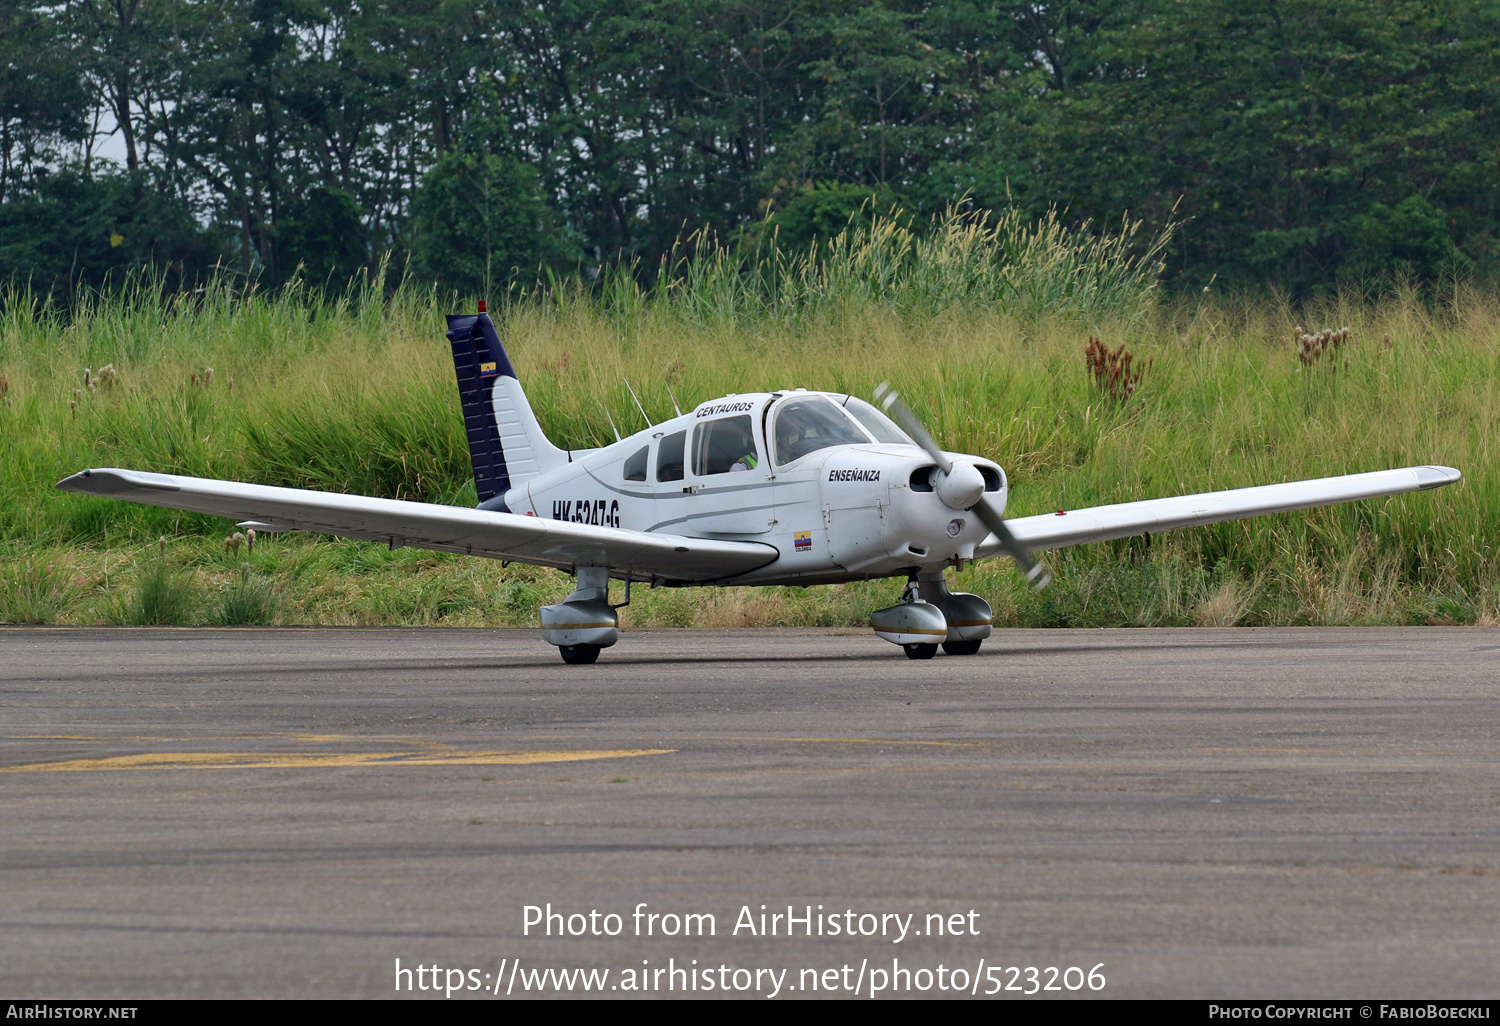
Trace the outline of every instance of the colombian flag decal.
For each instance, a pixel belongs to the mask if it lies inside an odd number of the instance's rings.
[[[480,364],[479,371],[481,376],[492,376],[497,374],[497,366],[496,362],[485,362]]]
[[[811,531],[801,531],[794,534],[794,545],[795,551],[807,551],[812,548]]]

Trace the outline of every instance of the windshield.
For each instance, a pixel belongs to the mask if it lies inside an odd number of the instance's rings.
[[[913,445],[917,444],[884,414],[871,404],[851,395],[846,398],[843,405],[845,410],[854,416],[876,441],[884,443]]]
[[[850,417],[825,397],[815,395],[784,400],[777,407],[774,434],[777,466],[790,463],[818,450],[838,445],[867,443],[871,440]]]

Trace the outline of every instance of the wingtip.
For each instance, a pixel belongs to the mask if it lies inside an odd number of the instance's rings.
[[[54,489],[66,491],[81,492],[88,490],[82,486],[84,481],[92,475],[92,469],[86,470],[73,474],[59,481],[54,485]]]
[[[1462,479],[1462,473],[1455,468],[1435,465],[1412,468],[1419,481],[1419,490],[1426,490],[1456,483]]]
[[[83,494],[115,496],[125,492],[141,490],[156,491],[178,491],[180,487],[170,475],[151,474],[108,468],[91,468],[72,475],[56,483],[55,489]]]

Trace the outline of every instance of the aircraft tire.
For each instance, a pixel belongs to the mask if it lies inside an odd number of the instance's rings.
[[[591,664],[597,661],[602,645],[579,644],[560,646],[559,651],[564,662],[568,664]]]
[[[942,647],[947,655],[954,656],[975,654],[980,650],[981,640],[956,640],[944,642]]]
[[[910,659],[930,659],[934,657],[938,648],[938,644],[918,644],[904,644],[903,648]]]

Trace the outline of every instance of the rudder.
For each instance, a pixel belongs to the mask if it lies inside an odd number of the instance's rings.
[[[492,322],[482,308],[477,315],[447,315],[447,337],[451,345],[480,508],[503,511],[506,491],[569,461],[567,452],[554,446],[542,432]]]

